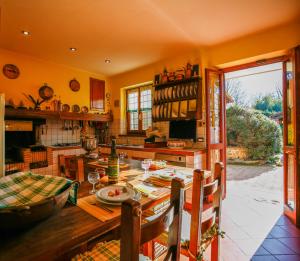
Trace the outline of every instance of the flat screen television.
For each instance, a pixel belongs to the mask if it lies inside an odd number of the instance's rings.
[[[176,121],[170,121],[169,132],[169,138],[188,139],[194,139],[192,140],[196,141],[196,120],[178,120]]]

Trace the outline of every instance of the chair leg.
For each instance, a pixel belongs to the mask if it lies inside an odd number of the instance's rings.
[[[219,250],[220,244],[220,236],[218,236],[212,241],[211,246],[211,261],[219,261],[219,256],[220,248]]]

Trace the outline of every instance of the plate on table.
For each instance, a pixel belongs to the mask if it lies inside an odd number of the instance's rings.
[[[174,173],[174,169],[162,169],[164,170],[159,170],[152,174],[155,174],[155,176],[160,178],[164,180],[170,181],[171,180],[175,177],[176,177],[176,174]]]
[[[101,199],[97,197],[97,201],[99,201],[101,203],[108,205],[117,206],[121,206],[122,202],[116,202],[106,201]]]
[[[98,191],[97,190],[96,197],[99,199],[103,201],[110,202],[117,202],[119,203],[124,201],[135,196],[135,194],[134,190],[128,187],[117,185],[112,185],[103,188]]]

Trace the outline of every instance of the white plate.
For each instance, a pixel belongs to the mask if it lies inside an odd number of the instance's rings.
[[[120,202],[110,202],[103,200],[99,198],[95,198],[98,199],[96,200],[104,204],[108,205],[117,206],[121,206],[122,203]]]
[[[126,187],[127,191],[128,192],[122,192],[124,187],[125,186],[116,185],[112,185],[103,188],[96,192],[96,197],[101,200],[103,201],[112,202],[122,202],[130,198],[133,198],[135,194],[135,192],[130,188]],[[121,194],[116,196],[108,196],[108,192],[110,191],[114,191],[117,189],[121,191]]]

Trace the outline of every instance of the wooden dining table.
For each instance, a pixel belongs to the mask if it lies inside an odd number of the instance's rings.
[[[120,216],[103,222],[83,210],[77,206],[68,203],[65,207],[57,213],[33,226],[23,231],[6,233],[0,236],[0,261],[23,260],[70,260],[72,256],[80,252],[86,251],[94,246],[96,242],[114,239],[119,237]],[[142,197],[140,202],[144,210],[166,199],[152,199],[148,197]],[[88,195],[92,185],[87,182],[83,182],[79,188],[78,199]]]

